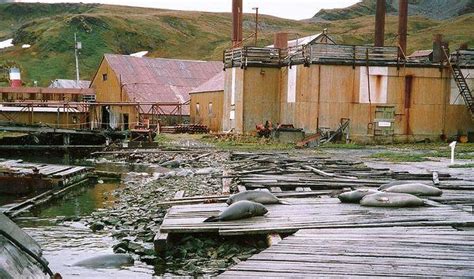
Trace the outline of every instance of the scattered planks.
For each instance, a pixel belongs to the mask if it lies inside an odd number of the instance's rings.
[[[418,227],[405,227],[378,228],[325,229],[313,230],[301,230],[247,260],[232,267],[217,277],[222,278],[297,277],[301,278],[318,276],[319,277],[385,277],[471,277],[474,273],[474,231],[458,231],[448,226]]]

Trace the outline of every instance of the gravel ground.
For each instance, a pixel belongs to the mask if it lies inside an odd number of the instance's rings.
[[[220,194],[222,185],[221,179],[215,176],[221,174],[229,159],[229,153],[212,150],[202,150],[198,152],[187,151],[181,152],[169,152],[146,154],[138,152],[129,154],[111,155],[99,161],[117,162],[155,166],[164,166],[168,168],[163,171],[151,174],[135,172],[127,174],[123,179],[125,187],[117,189],[112,193],[116,199],[113,207],[94,212],[85,222],[94,231],[107,231],[120,242],[113,247],[115,253],[131,253],[137,255],[141,261],[155,266],[156,275],[184,275],[191,276],[214,275],[264,249],[266,245],[264,238],[243,239],[239,238],[223,238],[216,235],[190,235],[180,239],[176,239],[164,256],[155,255],[153,247],[153,239],[161,224],[166,213],[167,209],[156,204],[161,201],[167,201],[174,197],[176,191],[185,190],[185,196],[209,195]]]

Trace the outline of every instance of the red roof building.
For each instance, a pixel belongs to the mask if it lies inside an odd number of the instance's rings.
[[[190,99],[189,92],[198,87],[223,70],[223,63],[215,61],[201,61],[158,58],[136,57],[125,55],[105,54],[91,84],[91,88],[95,88],[97,103],[111,103],[95,115],[95,122],[104,127],[108,126],[115,129],[120,128],[125,128],[141,123],[140,118],[156,109],[152,104],[169,104],[160,108],[160,113],[164,115],[189,115],[189,107],[187,103]],[[171,104],[181,105],[178,113]],[[131,105],[131,103],[141,103],[140,109]],[[123,102],[130,104],[120,106]]]

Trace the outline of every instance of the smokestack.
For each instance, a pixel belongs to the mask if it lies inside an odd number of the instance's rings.
[[[408,0],[399,0],[399,22],[398,31],[399,45],[403,53],[406,55],[407,43],[407,33],[408,13]]]
[[[375,44],[373,44],[377,47],[383,47],[384,45],[385,17],[386,8],[386,4],[385,0],[377,0],[375,24]]]
[[[441,34],[435,34],[433,37],[433,55],[432,62],[438,63],[439,62],[445,61],[447,58],[445,54],[449,55],[449,45],[448,43],[443,41],[443,35]],[[442,49],[444,48],[445,50]],[[446,54],[445,53],[446,50]]]
[[[11,67],[9,76],[10,82],[10,87],[21,87],[22,85],[21,79],[20,70],[19,68],[12,68]]]
[[[232,42],[233,48],[240,47],[243,39],[242,30],[243,11],[243,7],[242,0],[233,0],[232,5],[232,14],[233,18],[232,21],[233,27],[232,38]]]
[[[279,32],[274,34],[274,47],[276,48],[283,49],[287,49],[288,47],[288,33],[283,32]]]

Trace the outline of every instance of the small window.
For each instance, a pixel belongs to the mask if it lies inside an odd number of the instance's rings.
[[[212,106],[213,106],[212,102],[209,102],[208,107],[208,114],[211,115],[213,114],[213,111]]]
[[[107,74],[102,74],[102,80],[105,81],[107,80]]]
[[[200,113],[200,104],[198,103],[196,103],[196,115],[199,115]]]

